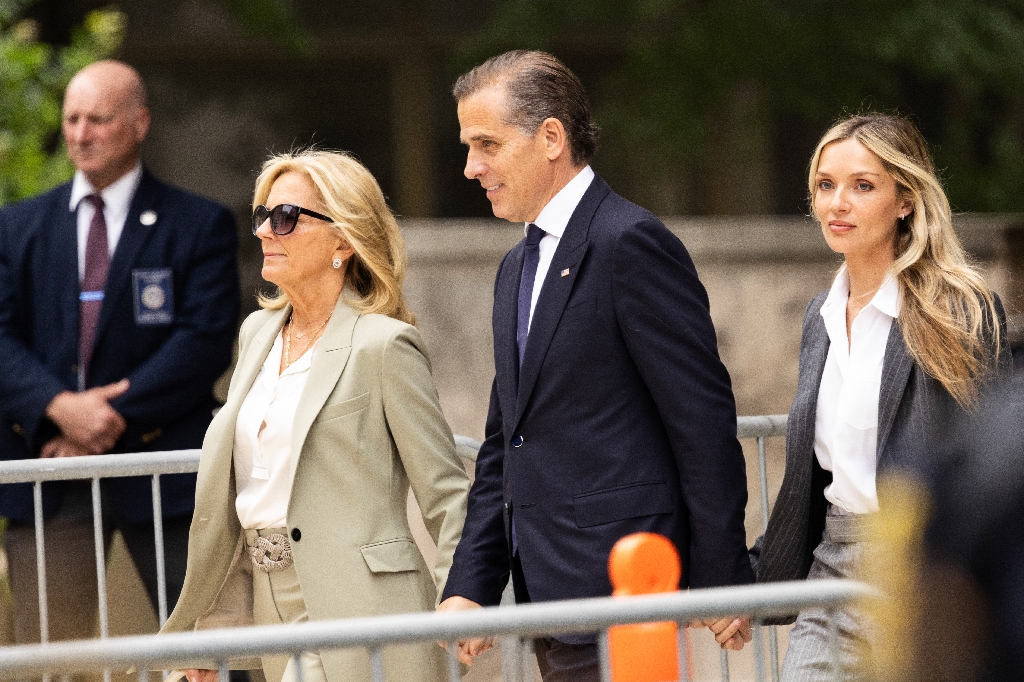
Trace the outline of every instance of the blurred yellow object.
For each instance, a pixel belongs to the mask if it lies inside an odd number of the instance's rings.
[[[914,636],[919,623],[922,601],[921,576],[924,547],[923,536],[931,504],[929,493],[922,483],[909,475],[899,473],[879,476],[877,490],[880,512],[869,517],[867,551],[861,563],[862,580],[879,588],[884,595],[884,599],[873,599],[864,604],[865,625],[872,647],[871,656],[866,659],[865,679],[894,682],[912,679],[916,670]]]

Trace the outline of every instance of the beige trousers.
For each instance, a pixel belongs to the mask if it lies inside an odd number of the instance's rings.
[[[253,571],[253,616],[256,625],[275,625],[305,622],[309,620],[296,570],[293,563],[289,568],[267,572],[255,567]],[[292,655],[261,656],[263,671],[267,682],[299,682],[295,667],[296,659]],[[301,682],[328,682],[319,654],[315,652],[303,652],[300,657],[301,663]],[[247,547],[252,545],[257,535],[266,536],[274,533],[287,534],[286,528],[245,530]]]

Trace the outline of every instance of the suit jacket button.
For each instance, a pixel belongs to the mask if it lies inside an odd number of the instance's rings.
[[[511,442],[512,446],[518,448],[523,444],[524,440],[521,435],[517,435],[512,438]]]
[[[301,537],[301,532],[299,528],[293,528],[291,532],[291,536],[292,540],[296,542],[300,541]]]

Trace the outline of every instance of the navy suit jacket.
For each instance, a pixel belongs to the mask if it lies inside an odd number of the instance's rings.
[[[112,452],[156,451],[200,447],[215,405],[211,386],[229,365],[240,305],[236,257],[237,236],[234,218],[224,206],[162,183],[144,170],[111,262],[86,384],[89,388],[129,378],[131,388],[111,404],[127,421],[127,429]],[[0,210],[0,459],[37,458],[42,445],[60,432],[45,416],[46,405],[61,391],[77,391],[79,292],[76,214],[69,210],[71,182],[46,193]],[[174,319],[163,324],[137,324],[133,271],[142,269],[170,269]],[[120,517],[129,521],[152,520],[151,481],[142,477],[104,480],[104,489]],[[164,517],[190,514],[194,506],[195,474],[161,476]],[[33,520],[31,484],[0,485],[0,514],[18,521]],[[65,483],[44,484],[44,513],[48,518],[58,510]],[[149,210],[157,215],[153,225],[142,224],[139,216]]]
[[[745,547],[744,510],[747,497],[744,459],[736,435],[735,405],[728,373],[719,358],[707,296],[685,247],[655,216],[618,196],[597,176],[584,195],[559,242],[536,305],[521,372],[517,372],[517,299],[524,252],[522,241],[505,256],[496,276],[493,312],[495,374],[483,446],[479,452],[466,523],[442,597],[460,595],[483,605],[497,605],[510,572],[509,517],[514,514],[520,563],[532,602],[609,595],[608,556],[614,543],[627,534],[643,531],[660,533],[675,542],[684,565],[680,587],[705,587],[753,582]]]

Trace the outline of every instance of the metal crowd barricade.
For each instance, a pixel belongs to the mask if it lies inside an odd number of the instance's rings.
[[[168,616],[160,482],[160,475],[197,472],[199,467],[200,449],[187,450],[116,454],[69,458],[33,459],[0,462],[0,484],[13,483],[33,483],[33,488],[37,575],[41,643],[47,643],[49,638],[44,531],[42,504],[42,482],[68,480],[91,480],[95,554],[97,571],[100,637],[104,639],[109,635],[106,581],[105,549],[103,533],[100,480],[106,478],[141,476],[151,476],[158,592],[158,619],[162,627]],[[480,445],[476,440],[463,436],[455,436],[457,451],[463,457],[473,460]]]
[[[759,492],[761,515],[761,533],[766,533],[770,512],[766,454],[766,437],[785,437],[788,415],[764,415],[758,416],[738,417],[737,434],[739,438],[755,438],[757,447],[759,482]],[[769,650],[771,678],[772,682],[779,682],[780,668],[777,626],[768,626],[769,634]],[[722,649],[720,656],[723,682],[728,682],[729,678],[728,653]],[[761,645],[761,626],[754,628],[755,645]],[[759,646],[755,646],[758,667],[764,664],[760,654]]]
[[[854,601],[875,596],[875,590],[861,583],[841,580],[820,580],[709,589],[627,598],[604,598],[530,604],[510,608],[495,607],[454,613],[418,613],[342,620],[309,622],[286,627],[264,626],[181,633],[0,648],[0,677],[9,678],[97,671],[102,669],[137,670],[140,682],[147,682],[150,670],[182,668],[191,660],[217,661],[217,668],[226,675],[229,659],[270,654],[291,655],[301,682],[300,656],[303,652],[359,647],[369,651],[371,679],[375,682],[386,682],[381,653],[386,646],[418,642],[449,642],[449,682],[460,682],[461,673],[452,646],[460,639],[475,636],[530,638],[554,634],[598,632],[602,682],[611,682],[607,629],[613,625],[673,620],[682,626],[693,620],[747,613],[759,620],[816,606],[830,613]],[[837,646],[832,648],[832,671],[836,680],[842,680],[844,673]],[[681,681],[688,682],[682,636],[678,639]],[[753,641],[759,660],[763,657],[763,643],[759,637]],[[762,664],[756,670],[758,682],[766,682]]]
[[[159,478],[162,474],[195,473],[199,466],[199,449],[161,452],[119,454],[61,459],[37,459],[0,462],[0,483],[33,483],[41,643],[48,643],[48,628],[44,528],[42,510],[42,482],[62,480],[91,480],[95,546],[99,602],[100,637],[105,640],[109,635],[100,480],[104,478],[135,476],[152,476],[155,546],[158,588],[158,619],[162,627],[168,616]],[[768,490],[765,438],[785,435],[786,415],[738,417],[738,438],[756,438],[757,445],[762,532],[766,529],[770,509]],[[769,626],[770,671],[772,681],[777,682],[779,671],[779,654],[776,627]],[[481,443],[465,436],[455,436],[457,450],[462,457],[474,461]],[[729,682],[729,661],[727,652],[721,651],[720,662],[723,682]],[[759,626],[755,631],[755,648],[762,646],[762,634]],[[759,670],[764,662],[758,657]]]

